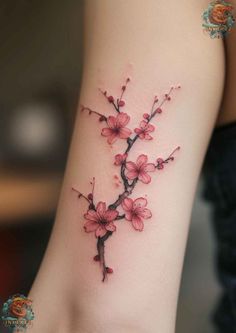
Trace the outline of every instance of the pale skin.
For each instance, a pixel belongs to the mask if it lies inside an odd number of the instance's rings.
[[[105,282],[101,282],[101,272],[98,264],[91,260],[96,253],[96,240],[94,234],[83,232],[83,215],[87,208],[86,202],[79,199],[71,189],[73,185],[85,193],[90,193],[90,180],[96,176],[95,195],[98,201],[112,202],[119,192],[114,183],[115,168],[113,164],[113,156],[122,150],[123,142],[116,142],[111,149],[100,134],[102,126],[92,117],[85,113],[78,112],[56,219],[51,238],[40,269],[29,295],[33,302],[35,318],[31,332],[88,333],[152,333],[156,332],[171,333],[175,332],[175,324],[177,301],[183,261],[192,205],[197,182],[208,143],[218,115],[224,86],[224,47],[221,39],[213,40],[202,32],[201,15],[208,1],[165,1],[109,0],[93,1],[86,1],[85,16],[86,33],[83,77],[79,104],[87,105],[105,114],[109,114],[110,108],[97,88],[107,89],[115,95],[120,94],[120,88],[126,78],[130,76],[131,82],[126,94],[126,110],[131,118],[132,130],[139,122],[143,113],[149,110],[155,95],[163,95],[171,85],[180,84],[182,89],[174,92],[171,102],[164,107],[163,114],[155,120],[156,131],[152,143],[137,144],[134,154],[147,154],[151,160],[160,155],[166,158],[177,145],[181,147],[174,162],[161,172],[152,176],[152,181],[147,187],[140,183],[136,189],[136,196],[147,196],[153,217],[145,222],[144,231],[136,232],[128,222],[120,222],[118,229],[106,244],[107,258],[114,271]],[[224,123],[235,118],[230,112],[230,104],[224,103],[224,113],[218,123]]]

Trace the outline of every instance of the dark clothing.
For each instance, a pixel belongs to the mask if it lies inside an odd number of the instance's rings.
[[[206,157],[203,173],[205,182],[204,189],[204,198],[211,203],[213,210],[212,220],[217,242],[216,251],[216,262],[218,278],[222,288],[222,295],[213,316],[214,323],[217,328],[217,332],[222,333],[236,333],[236,123],[221,127],[215,130],[212,137]]]

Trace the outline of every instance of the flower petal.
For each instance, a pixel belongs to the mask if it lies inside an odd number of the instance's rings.
[[[107,141],[109,144],[113,144],[118,138],[118,134],[116,132],[112,132],[112,134],[108,137]]]
[[[86,232],[92,232],[96,230],[99,226],[98,223],[97,223],[93,221],[88,221],[84,224],[84,228]]]
[[[136,128],[135,127],[134,132],[139,135],[140,134],[144,131],[139,128]]]
[[[107,137],[111,136],[112,134],[113,136],[113,130],[110,128],[103,128],[101,132],[101,135]]]
[[[95,237],[102,237],[106,234],[107,230],[104,228],[106,227],[100,226],[96,229],[95,235],[97,236]]]
[[[126,128],[121,128],[120,127],[118,136],[122,139],[127,139],[132,133],[133,132],[129,129],[125,127]]]
[[[148,219],[152,217],[152,214],[150,210],[146,208],[144,209],[139,212],[139,216],[140,216],[145,219]]]
[[[144,139],[147,140],[151,140],[154,138],[152,136],[147,133],[145,133],[145,135]],[[141,138],[141,137],[140,136],[140,138]]]
[[[145,172],[140,172],[138,176],[138,179],[145,184],[147,184],[151,182],[151,177]]]
[[[97,205],[96,210],[100,217],[103,217],[105,212],[106,212],[106,203],[104,202],[99,202]]]
[[[137,198],[136,201],[135,199],[133,205],[134,209],[139,207],[140,209],[140,207],[143,208],[147,206],[147,199],[142,197],[139,197],[141,198]]]
[[[112,231],[112,232],[116,231],[116,226],[111,222],[105,226],[105,227],[107,231]]]
[[[126,177],[130,180],[136,179],[139,175],[140,174],[136,171],[129,171],[126,173]]]
[[[139,137],[141,140],[146,139],[146,135],[148,135],[143,132],[142,131],[139,135]]]
[[[118,127],[125,127],[128,123],[130,120],[130,118],[127,113],[122,112],[120,113],[119,113],[116,119],[116,123]]]
[[[137,169],[137,167],[135,163],[130,161],[126,163],[126,169],[129,171],[136,171]]]
[[[141,154],[137,159],[136,164],[139,169],[142,165],[147,163],[148,159],[147,155]]]
[[[147,129],[149,132],[153,132],[155,130],[155,126],[149,123],[147,127]]]
[[[132,221],[133,216],[133,212],[131,211],[127,211],[125,214],[125,219],[129,221]]]
[[[144,227],[144,225],[142,219],[137,216],[134,216],[132,220],[132,224],[135,230],[142,231]]]
[[[97,222],[99,220],[99,216],[98,216],[96,211],[94,210],[88,210],[87,213],[84,214],[84,217],[88,220]]]
[[[155,171],[155,165],[152,163],[147,163],[144,169],[146,173],[147,172],[151,172]]]
[[[125,198],[122,202],[122,207],[124,210],[124,211],[128,212],[126,211],[131,211],[133,208],[133,200],[130,198]]]
[[[106,211],[103,216],[104,216],[104,219],[108,222],[114,221],[118,215],[119,214],[117,210],[114,210],[110,209]]]
[[[143,129],[147,128],[148,124],[147,121],[143,120],[140,122],[140,128]]]
[[[107,119],[107,123],[108,125],[111,129],[115,127],[116,127],[116,118],[113,116],[109,116]]]

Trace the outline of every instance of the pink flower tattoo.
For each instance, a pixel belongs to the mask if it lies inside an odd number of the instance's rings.
[[[143,219],[148,219],[152,217],[152,214],[150,210],[146,208],[147,204],[147,200],[146,199],[141,197],[142,198],[138,198],[135,200],[130,199],[132,198],[125,198],[122,203],[122,207],[125,212],[125,219],[132,222],[132,224],[135,230],[142,231],[144,227]]]
[[[181,147],[176,147],[167,158],[157,156],[154,162],[149,162],[146,154],[139,154],[134,161],[129,159],[129,154],[138,140],[152,140],[155,130],[155,126],[151,122],[155,117],[163,112],[163,107],[165,103],[170,101],[172,92],[180,86],[170,88],[169,92],[164,94],[163,98],[160,99],[155,96],[150,113],[144,113],[138,127],[133,131],[127,127],[130,121],[130,115],[120,110],[125,107],[126,103],[124,99],[124,94],[131,79],[127,79],[125,83],[121,88],[121,94],[117,99],[105,91],[100,91],[111,106],[116,115],[105,115],[88,107],[82,106],[81,111],[87,111],[89,115],[97,116],[100,123],[106,124],[101,131],[101,135],[107,139],[108,144],[113,144],[118,140],[125,140],[126,144],[126,149],[113,157],[113,163],[114,167],[119,168],[120,176],[119,182],[123,185],[123,189],[114,202],[107,205],[105,202],[100,201],[96,202],[94,198],[95,177],[91,183],[92,189],[90,193],[86,195],[74,188],[71,189],[76,192],[79,198],[83,198],[88,203],[88,208],[84,215],[84,229],[86,233],[93,233],[97,242],[96,246],[97,252],[93,259],[100,264],[102,272],[102,281],[105,281],[107,274],[113,273],[113,269],[107,266],[105,259],[105,243],[118,228],[120,221],[125,220],[129,222],[135,231],[144,231],[144,221],[152,218],[152,214],[149,208],[147,199],[143,197],[136,198],[132,198],[136,185],[140,182],[146,185],[151,182],[151,176],[150,174],[164,169],[165,165],[174,160],[174,155]],[[119,179],[117,175],[113,177]]]
[[[130,162],[126,162],[126,171],[127,169],[126,175],[129,180],[132,180],[137,179],[144,183],[145,184],[147,184],[151,182],[151,178],[149,174],[147,173],[152,172],[154,172],[156,168],[154,164],[152,163],[147,163],[148,159],[147,155],[142,154],[137,158],[136,163],[135,163],[131,161]]]
[[[106,233],[108,231],[112,231],[113,233],[116,229],[116,226],[114,225],[114,221],[117,217],[119,213],[118,212],[117,210],[106,209],[106,204],[103,202],[99,202],[97,205],[95,210],[93,209],[88,210],[84,215],[84,216],[87,221],[84,226],[85,231],[88,232],[95,232],[96,237],[103,237]]]
[[[107,128],[103,128],[101,134],[109,139],[107,139],[108,144],[113,144],[118,138],[122,139],[126,139],[131,135],[132,131],[126,127],[125,126],[129,123],[130,119],[130,117],[125,113],[121,112],[115,117],[110,115],[107,119],[107,123],[108,127]]]
[[[153,138],[149,133],[153,132],[155,129],[155,127],[151,124],[144,120],[143,119],[140,123],[140,127],[139,128],[135,128],[134,132],[138,135],[140,139],[148,140],[152,140]]]

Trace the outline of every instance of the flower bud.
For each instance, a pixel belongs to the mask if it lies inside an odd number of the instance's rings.
[[[99,119],[100,122],[102,122],[106,120],[106,117],[105,116],[101,116]]]
[[[164,160],[161,158],[159,158],[156,160],[157,164],[157,169],[161,170],[162,169],[164,168]]]
[[[93,194],[91,193],[88,194],[88,199],[92,201],[93,199]]]
[[[109,267],[106,267],[106,272],[109,274],[113,273],[113,269]]]
[[[112,96],[110,96],[107,98],[110,103],[113,103],[114,101],[114,97]]]
[[[123,107],[125,104],[126,103],[122,100],[121,99],[118,103],[118,106]]]
[[[97,262],[98,261],[100,261],[100,259],[99,255],[95,255],[93,259],[93,260]]]

